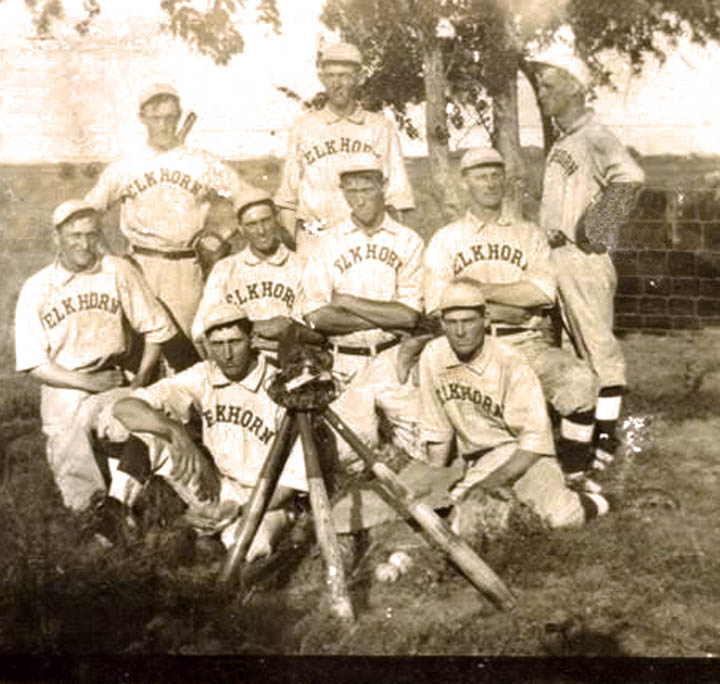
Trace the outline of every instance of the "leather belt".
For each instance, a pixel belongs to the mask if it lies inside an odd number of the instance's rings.
[[[488,334],[499,337],[508,335],[517,334],[530,331],[534,329],[522,327],[496,327],[492,325],[487,330]]]
[[[195,251],[191,249],[183,250],[167,251],[157,250],[141,246],[133,245],[132,249],[133,253],[172,260],[194,259],[197,256]]]
[[[399,336],[395,338],[369,347],[354,347],[332,344],[332,348],[334,352],[350,355],[365,356],[373,356],[383,351],[391,348],[400,343],[401,339]]]

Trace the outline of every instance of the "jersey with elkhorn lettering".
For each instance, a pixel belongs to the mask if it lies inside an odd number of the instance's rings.
[[[423,442],[446,443],[457,434],[459,455],[463,456],[516,442],[517,448],[536,453],[551,455],[555,454],[550,422],[545,406],[545,400],[538,378],[518,352],[487,337],[479,355],[468,363],[461,362],[455,354],[446,337],[430,341],[420,356],[421,413],[420,434]]]
[[[17,371],[28,370],[52,361],[68,370],[98,370],[110,360],[120,356],[128,350],[126,320],[135,331],[145,335],[146,342],[159,344],[172,338],[178,331],[136,268],[123,259],[105,255],[90,269],[77,273],[67,271],[57,262],[43,269],[28,279],[21,290],[17,305],[15,323]]]

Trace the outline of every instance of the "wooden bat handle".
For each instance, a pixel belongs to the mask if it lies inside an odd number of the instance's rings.
[[[181,127],[178,132],[178,139],[183,143],[184,143],[191,129],[197,120],[198,117],[196,113],[191,110],[187,115]]]

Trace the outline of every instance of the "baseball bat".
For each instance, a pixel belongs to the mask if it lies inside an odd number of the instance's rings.
[[[329,499],[325,487],[311,424],[307,413],[297,412],[296,417],[304,451],[310,501],[317,539],[326,566],[327,582],[330,594],[330,608],[334,615],[342,619],[354,620],[354,614],[347,587],[342,557],[333,525]]]
[[[490,598],[501,609],[511,608],[515,603],[515,599],[503,582],[494,572],[473,550],[465,541],[448,529],[439,516],[426,504],[418,500],[414,492],[398,479],[394,472],[378,459],[374,452],[354,434],[344,421],[332,409],[328,408],[322,414],[325,419],[365,462],[371,469],[389,496],[389,502],[403,514],[412,517],[428,535],[435,545],[448,556],[462,571],[475,587]]]
[[[239,565],[245,557],[273,495],[290,450],[293,434],[292,418],[287,412],[282,420],[269,452],[263,464],[259,475],[243,514],[236,541],[223,566],[219,578],[221,583],[226,584],[232,579]]]
[[[177,136],[181,143],[185,143],[187,137],[190,131],[197,120],[198,116],[194,111],[190,111],[187,115],[178,132]]]

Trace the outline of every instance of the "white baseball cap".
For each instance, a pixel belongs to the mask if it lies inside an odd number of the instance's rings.
[[[362,58],[359,49],[354,45],[344,42],[339,42],[328,47],[322,51],[320,58],[320,65],[329,62],[347,62],[359,65],[362,65]]]
[[[71,218],[78,214],[97,214],[96,208],[83,200],[77,199],[71,199],[60,204],[54,211],[52,217],[53,224],[55,228],[59,228]]]
[[[340,166],[338,175],[341,179],[345,174],[373,171],[383,173],[383,168],[381,160],[376,154],[370,153],[360,153],[348,158],[344,164]]]
[[[151,99],[159,95],[167,95],[175,97],[180,102],[180,96],[175,87],[167,83],[153,83],[145,86],[138,97],[138,108],[141,109]]]
[[[592,75],[587,65],[565,46],[553,46],[541,53],[530,61],[539,67],[548,66],[563,70],[576,79],[580,84],[584,90],[588,90],[592,85],[593,80]]]
[[[466,281],[452,283],[446,286],[441,296],[438,310],[443,311],[454,308],[476,308],[485,306],[486,302],[481,289],[477,284]]]
[[[203,333],[206,335],[212,328],[239,321],[246,320],[248,318],[245,310],[236,305],[226,302],[222,302],[214,305],[207,311],[202,320],[203,326]]]
[[[467,150],[462,157],[460,163],[460,170],[463,171],[477,166],[488,165],[505,165],[505,162],[501,154],[495,149],[491,147],[475,147]]]
[[[274,206],[273,199],[270,193],[263,189],[252,186],[239,194],[235,201],[235,210],[238,218],[245,208],[255,204],[264,203]]]

